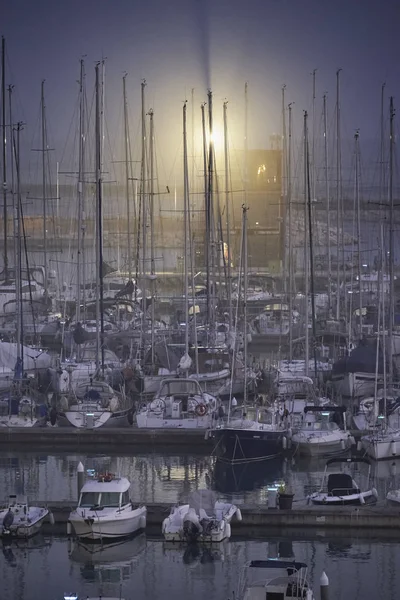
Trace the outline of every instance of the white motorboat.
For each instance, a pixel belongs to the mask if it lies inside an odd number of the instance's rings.
[[[361,442],[363,448],[368,455],[375,460],[379,460],[397,457],[400,456],[400,429],[393,430],[389,428],[376,431],[375,432],[362,437]]]
[[[10,495],[9,498],[8,508],[4,509],[0,511],[0,537],[5,537],[28,538],[36,534],[40,529],[47,516],[51,515],[49,519],[53,518],[51,514],[47,508],[31,506],[29,506],[26,498],[18,498],[17,495]]]
[[[158,392],[154,399],[140,409],[136,416],[138,428],[158,428],[205,429],[210,427],[213,420],[217,418],[219,405],[216,397],[203,392],[197,380],[188,378],[167,378],[162,381]]]
[[[305,563],[272,559],[266,560],[254,560],[249,563],[244,570],[244,574],[240,577],[239,588],[237,598],[240,600],[259,600],[263,599],[290,600],[316,600],[307,580],[307,566]]]
[[[210,490],[199,490],[191,494],[188,504],[172,506],[169,516],[164,519],[162,526],[162,532],[166,541],[178,542],[185,541],[193,543],[198,541],[205,542],[221,542],[225,539],[229,539],[231,535],[231,520],[236,516],[237,520],[241,521],[242,517],[240,509],[233,504],[217,501],[214,493]]]
[[[400,489],[395,489],[397,490],[391,490],[387,493],[386,500],[387,500],[389,504],[398,506],[400,503]]]
[[[368,465],[368,473],[367,480],[369,486],[370,480],[371,462],[365,458],[351,458],[345,459],[337,458],[333,458],[327,461],[320,489],[309,496],[308,500],[317,505],[363,505],[366,503],[376,502],[378,496],[375,488],[369,487],[362,492],[359,486],[354,480],[352,474],[342,471],[328,473],[328,468],[333,464],[349,465],[359,463],[363,463]]]
[[[68,522],[78,538],[98,540],[112,539],[126,537],[145,529],[147,511],[145,506],[134,507],[130,499],[129,493],[130,483],[128,479],[117,477],[109,473],[105,473],[92,480],[85,483],[81,490],[78,507],[70,513]]]
[[[340,429],[337,423],[332,420],[336,415],[345,414],[347,407],[340,407],[330,406],[324,407],[306,406],[304,410],[304,419],[302,424],[297,431],[294,431],[292,435],[292,444],[297,452],[302,455],[313,456],[324,456],[346,452],[355,442],[354,438],[346,429],[346,419],[341,419],[344,426],[344,430]]]
[[[111,597],[102,595],[100,596],[92,597],[94,596],[88,597],[90,596],[78,596],[78,594],[74,593],[64,593],[63,600],[125,600],[120,596],[116,597],[116,596]]]
[[[72,426],[78,428],[82,428],[91,429],[106,426],[112,427],[127,426],[133,420],[132,415],[132,407],[126,396],[115,392],[107,382],[99,380],[90,380],[77,385],[75,389],[75,394],[71,397],[65,397],[61,399],[60,404],[56,413],[52,410],[50,416],[52,424],[58,423],[59,426]]]

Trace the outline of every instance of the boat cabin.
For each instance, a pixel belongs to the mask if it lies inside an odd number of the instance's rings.
[[[121,508],[130,503],[130,498],[129,493],[130,483],[126,477],[117,478],[110,473],[100,474],[100,475],[95,479],[84,484],[81,491],[79,501],[78,508],[83,508],[100,510],[106,508]]]
[[[271,560],[254,560],[247,566],[244,582],[242,586],[244,593],[240,596],[247,600],[313,600],[313,595],[308,586],[307,579],[307,564],[298,562],[289,562],[269,559]]]

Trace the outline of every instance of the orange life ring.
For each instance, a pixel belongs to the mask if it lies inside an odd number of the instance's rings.
[[[198,417],[199,416],[203,416],[207,413],[208,409],[208,408],[205,404],[201,403],[196,406],[195,411]]]

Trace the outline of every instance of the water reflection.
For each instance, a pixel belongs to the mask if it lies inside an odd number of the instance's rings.
[[[221,499],[238,504],[267,504],[267,488],[283,479],[292,486],[295,496],[295,502],[305,502],[308,495],[320,488],[326,461],[314,458],[308,459],[295,457],[289,460],[280,459],[237,465],[223,463],[210,456],[175,455],[171,456],[160,454],[114,456],[110,455],[60,454],[49,455],[20,452],[11,454],[2,452],[0,456],[0,501],[5,501],[9,494],[15,492],[27,495],[29,499],[43,502],[60,500],[77,501],[77,465],[81,461],[88,472],[92,470],[99,472],[109,471],[126,477],[132,482],[131,495],[134,503],[150,503],[186,501],[190,493],[198,489],[210,488],[216,491]],[[379,500],[384,503],[388,489],[400,488],[400,459],[372,464],[372,485],[378,490]]]

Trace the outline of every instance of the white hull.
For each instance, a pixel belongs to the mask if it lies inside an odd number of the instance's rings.
[[[333,454],[338,454],[346,451],[350,449],[352,441],[350,437],[345,434],[340,438],[335,437],[334,439],[330,438],[328,434],[325,436],[315,437],[308,439],[300,434],[293,434],[292,439],[292,445],[301,455],[310,456],[325,456]]]
[[[0,516],[0,537],[5,538],[13,537],[14,538],[29,538],[36,534],[40,530],[45,519],[49,513],[48,509],[35,507],[29,507],[27,516],[30,520],[29,524],[27,519],[22,516],[24,515],[14,517],[14,522],[6,532],[3,528],[3,519],[8,511],[6,510],[1,511]]]
[[[208,414],[203,417],[187,417],[179,419],[177,418],[165,418],[152,414],[148,416],[145,412],[136,414],[136,420],[138,428],[161,429],[206,429],[211,427],[212,423],[211,415]]]
[[[214,508],[215,516],[210,517],[202,510],[200,510],[201,519],[191,508],[189,504],[172,507],[170,515],[164,519],[162,526],[162,531],[165,541],[170,542],[177,542],[188,541],[185,536],[184,527],[185,518],[190,510],[194,513],[194,521],[197,526],[203,529],[197,534],[196,541],[204,543],[221,543],[222,541],[231,537],[231,520],[235,515],[238,520],[242,520],[241,511],[234,505],[220,502],[216,502]]]
[[[128,420],[128,411],[124,411],[117,413],[112,413],[109,411],[94,411],[90,413],[93,417],[93,427],[90,420],[88,423],[87,411],[65,411],[67,412],[57,414],[57,422],[59,427],[71,427],[83,429],[105,427],[124,427],[129,425]]]
[[[328,494],[321,492],[313,494],[309,497],[312,503],[318,505],[363,505],[369,502],[373,502],[377,500],[377,495],[375,490],[368,490],[368,491],[346,495],[340,496],[329,496]]]
[[[45,424],[43,419],[38,420],[35,416],[34,418],[19,416],[6,416],[4,417],[0,417],[0,427],[21,428],[27,428],[43,426]]]
[[[378,436],[369,435],[361,438],[362,446],[366,453],[375,460],[383,460],[400,456],[400,431],[395,431],[392,435],[388,433]]]
[[[115,510],[103,509],[98,511],[87,509],[77,509],[70,514],[69,520],[77,537],[82,539],[97,540],[111,539],[127,537],[146,528],[146,516],[147,512],[146,507],[142,506],[136,509],[129,507],[119,510]]]
[[[356,398],[368,396],[374,394],[376,374],[374,373],[364,373],[357,372],[353,373],[346,373],[338,375],[334,374],[332,376],[332,382],[337,393],[343,396]]]

